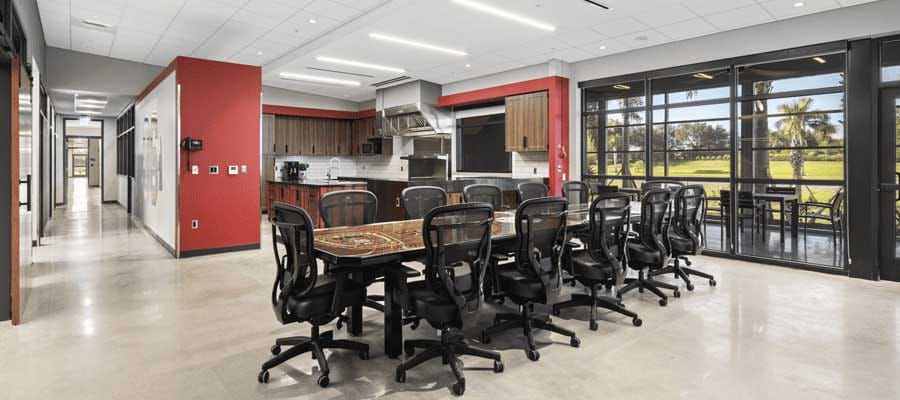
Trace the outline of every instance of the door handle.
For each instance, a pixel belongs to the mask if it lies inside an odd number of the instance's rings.
[[[32,211],[32,181],[32,176],[33,175],[29,174],[26,176],[26,180],[22,181],[20,179],[19,184],[26,184],[26,202],[24,203],[19,202],[19,206],[26,206],[26,210],[29,212]]]

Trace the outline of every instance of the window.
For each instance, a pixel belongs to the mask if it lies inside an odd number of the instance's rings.
[[[489,115],[465,118],[457,120],[458,132],[457,162],[458,166],[457,171],[462,172],[485,172],[508,173],[512,172],[511,159],[511,154],[505,150],[505,114],[493,114]]]
[[[881,49],[881,82],[900,81],[900,41],[895,41],[882,44]]]
[[[134,108],[131,107],[117,119],[117,174],[134,177]]]
[[[610,181],[616,181],[617,186],[636,187],[636,182],[628,177],[646,177],[646,125],[647,117],[645,95],[645,82],[637,81],[587,89],[585,91],[585,104],[583,116],[585,129],[585,152],[584,163],[586,175],[595,175]]]

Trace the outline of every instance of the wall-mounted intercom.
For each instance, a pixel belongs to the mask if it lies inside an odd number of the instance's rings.
[[[198,151],[202,150],[203,144],[202,140],[198,139],[194,139],[187,137],[182,140],[181,145],[182,150],[187,151],[187,155],[186,164],[187,170],[190,171],[191,169],[190,156],[191,152]]]

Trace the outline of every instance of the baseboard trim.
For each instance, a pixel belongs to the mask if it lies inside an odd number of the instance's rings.
[[[140,221],[135,221],[140,223],[141,227],[154,239],[169,253],[172,257],[177,258],[177,254],[174,248],[169,245],[160,237],[148,227]]]
[[[114,204],[112,203],[118,204],[118,201],[116,200],[103,200],[102,203],[105,204]]]
[[[242,245],[218,248],[206,249],[202,249],[186,251],[181,252],[180,258],[185,258],[209,255],[218,254],[229,252],[252,250],[256,250],[261,248],[260,243],[256,243],[254,244]]]

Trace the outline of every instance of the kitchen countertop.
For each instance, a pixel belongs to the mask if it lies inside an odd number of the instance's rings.
[[[439,179],[415,179],[411,180],[389,179],[373,178],[351,177],[342,177],[342,179],[355,179],[373,181],[404,182],[410,187],[419,186],[433,186],[440,187],[449,193],[461,193],[464,187],[473,184],[491,184],[497,186],[503,191],[516,191],[518,183],[529,182],[544,182],[544,178],[519,178],[497,177],[465,177],[451,180]]]
[[[317,179],[291,180],[274,179],[266,181],[269,183],[305,186],[328,187],[341,186],[364,186],[368,183],[365,181],[331,180]]]

